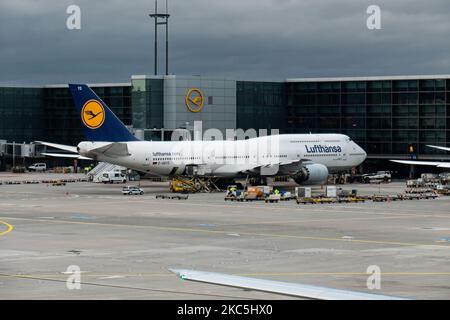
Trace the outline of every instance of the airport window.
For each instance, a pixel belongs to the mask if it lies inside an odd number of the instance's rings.
[[[418,106],[410,106],[406,105],[402,106],[401,105],[397,106],[392,106],[393,116],[400,116],[407,117],[418,116]]]
[[[390,153],[391,151],[391,145],[388,143],[368,143],[367,146],[367,151],[373,154],[383,154]]]
[[[373,94],[367,94],[367,104],[382,104],[382,94],[380,93],[375,93],[377,94],[371,93]]]
[[[445,118],[424,118],[420,119],[420,128],[423,129],[445,129]]]
[[[363,105],[357,105],[353,106],[342,106],[342,114],[345,115],[364,115],[366,112],[366,107]]]
[[[420,116],[445,116],[445,106],[443,105],[423,105],[425,106],[420,106]]]
[[[340,90],[340,82],[322,82],[318,83],[318,92],[339,92]]]
[[[382,85],[382,81],[371,81],[367,83],[367,90],[370,91],[382,91],[383,86]]]
[[[406,80],[400,80],[398,81],[393,81],[394,91],[408,91],[408,81]]]
[[[348,135],[353,141],[357,141],[358,144],[361,144],[358,141],[364,141],[366,137],[366,131],[364,130],[350,129],[346,129],[348,130],[342,130],[342,133]]]
[[[408,83],[408,87],[409,91],[417,91],[418,89],[418,81],[416,80],[409,80]]]
[[[391,131],[389,130],[368,130],[367,133],[367,140],[370,141],[390,141],[391,139]]]
[[[391,114],[391,109],[392,109],[390,105],[375,105],[371,106],[368,106],[367,109],[367,114],[370,116],[390,116]]]
[[[393,96],[393,103],[396,104],[417,104],[417,100],[418,98],[417,93],[394,93]]]
[[[295,95],[293,99],[293,104],[296,105],[309,105],[316,104],[316,95],[314,94],[303,94],[301,95]]]
[[[445,142],[445,132],[441,131],[433,130],[427,130],[425,131],[421,131],[420,134],[420,141],[423,142],[435,143],[436,142]]]
[[[340,95],[338,94],[319,94],[317,98],[317,103],[320,105],[338,105],[340,102]]]
[[[393,118],[393,128],[398,129],[414,129],[418,128],[418,119],[416,118]]]
[[[431,79],[428,79],[424,80],[420,80],[419,82],[420,90],[423,91],[430,91],[434,90],[435,84],[435,80]]]
[[[391,119],[385,118],[368,118],[367,121],[367,128],[370,129],[391,129],[392,126]]]
[[[445,103],[445,92],[435,92],[435,103],[437,104],[441,104]]]
[[[294,91],[305,92],[316,92],[317,88],[317,83],[315,82],[306,82],[302,83],[296,83],[293,85],[293,89]]]
[[[345,104],[365,104],[365,94],[343,94],[342,97],[342,103]]]
[[[406,154],[408,151],[408,144],[409,140],[408,142],[401,143],[393,143],[392,146],[392,152],[396,154]],[[416,141],[415,139],[414,141]]]
[[[343,90],[341,91],[346,92],[361,92],[365,91],[366,87],[366,82],[362,81],[350,81],[348,82],[343,82],[342,86]]]
[[[320,118],[319,119],[319,127],[323,129],[339,129],[340,127],[340,118],[322,117]]]
[[[392,137],[393,141],[404,142],[418,141],[418,132],[415,130],[401,130],[399,131],[395,130],[393,131],[393,135]]]
[[[344,118],[342,118],[342,128],[349,129],[361,129],[365,128],[365,118],[346,117]]]

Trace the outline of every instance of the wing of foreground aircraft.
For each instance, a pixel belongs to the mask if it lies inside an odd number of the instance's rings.
[[[406,300],[408,299],[398,297],[358,292],[354,291],[342,290],[296,283],[284,282],[269,280],[246,277],[209,272],[180,269],[168,269],[172,272],[178,275],[181,279],[193,281],[220,285],[240,288],[273,293],[291,296],[322,300]]]

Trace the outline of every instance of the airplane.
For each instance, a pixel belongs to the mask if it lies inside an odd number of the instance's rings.
[[[86,84],[68,84],[78,113],[80,114],[84,131],[87,141],[82,141],[76,146],[71,146],[39,141],[37,142],[50,147],[70,152],[69,154],[43,153],[48,156],[101,161],[118,165],[148,174],[159,176],[190,176],[194,172],[205,177],[224,178],[283,176],[290,176],[299,184],[318,184],[325,181],[330,173],[343,172],[359,165],[366,159],[367,153],[349,137],[342,134],[286,134],[263,136],[242,140],[216,140],[206,141],[202,140],[184,141],[141,141],[136,138],[97,95]]]
[[[210,284],[240,288],[247,290],[252,290],[272,293],[289,296],[313,299],[318,300],[410,300],[407,298],[375,294],[317,286],[298,283],[286,282],[263,279],[259,279],[251,277],[246,277],[206,271],[182,269],[173,269],[169,268],[170,271],[177,275],[180,279],[185,280]]]
[[[400,163],[402,164],[417,165],[434,166],[440,168],[450,168],[450,162],[427,161],[423,161],[405,160],[389,160],[392,162]],[[431,145],[427,145],[427,147],[428,147],[445,151],[450,151],[450,148],[446,147]]]

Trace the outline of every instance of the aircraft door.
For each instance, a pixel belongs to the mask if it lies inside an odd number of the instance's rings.
[[[153,158],[152,160],[152,155],[148,154],[149,155],[145,155],[144,161],[143,165],[146,167],[149,167],[152,162]]]

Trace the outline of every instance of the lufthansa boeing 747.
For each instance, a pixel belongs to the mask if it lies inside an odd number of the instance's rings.
[[[316,184],[324,182],[330,173],[346,171],[361,164],[366,158],[366,152],[346,135],[340,134],[287,134],[263,136],[242,140],[222,140],[206,141],[202,140],[184,141],[140,141],[133,135],[108,107],[86,84],[68,84],[82,123],[87,140],[80,142],[77,147],[45,142],[39,142],[47,146],[71,152],[70,154],[45,153],[50,156],[97,160],[160,176],[186,176],[195,174],[207,177],[221,177],[232,178],[245,177],[290,176],[298,183]]]

